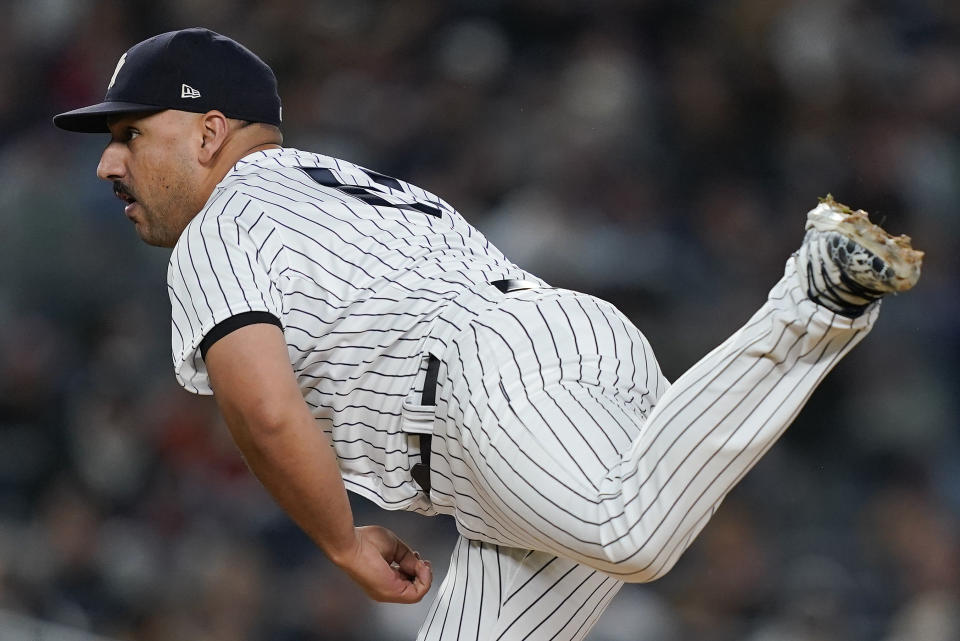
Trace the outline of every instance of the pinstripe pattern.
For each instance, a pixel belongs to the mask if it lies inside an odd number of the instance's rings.
[[[576,292],[542,289],[506,295],[500,305],[463,324],[441,359],[432,500],[437,510],[454,514],[463,536],[501,545],[535,549],[574,559],[628,581],[649,581],[667,572],[725,495],[784,431],[822,378],[867,332],[877,312],[851,321],[819,307],[803,297],[790,260],[786,273],[765,304],[743,328],[667,388],[644,337],[609,304]]]
[[[790,258],[783,278],[748,324],[668,387],[644,337],[609,304],[579,293],[544,289],[508,294],[497,306],[475,315],[459,313],[458,331],[448,339],[441,363],[431,496],[438,511],[454,514],[462,539],[451,560],[452,569],[420,634],[420,639],[579,639],[586,635],[596,616],[585,617],[575,630],[560,628],[575,609],[590,610],[586,587],[594,575],[609,581],[609,598],[597,599],[595,613],[601,612],[622,581],[651,581],[667,572],[706,524],[726,494],[784,432],[823,377],[870,330],[879,310],[850,321],[814,304],[803,295]],[[491,604],[471,605],[465,594],[468,573],[490,572],[494,562],[479,563],[483,551],[507,548],[537,550],[537,561],[515,565],[523,603],[536,603],[525,617],[501,613],[494,618]],[[441,622],[459,617],[464,621],[492,617],[487,623],[456,632]],[[569,602],[554,611],[546,602],[569,597]],[[560,569],[579,582],[556,583]],[[549,562],[553,572],[540,571]]]
[[[461,537],[452,553],[450,567],[417,637],[417,641],[444,641],[451,639],[478,641],[577,641],[586,637],[593,625],[622,586],[621,582],[593,569],[550,554],[488,544]]]
[[[416,187],[339,160],[292,149],[263,151],[247,157],[220,183],[203,210],[189,223],[172,253],[167,275],[172,311],[173,360],[178,382],[193,393],[212,393],[198,346],[207,332],[224,319],[246,311],[270,312],[281,321],[293,366],[308,406],[335,446],[347,488],[387,508],[434,512],[410,476],[411,458],[418,454],[416,441],[403,431],[404,402],[413,399],[428,333],[447,300],[468,288],[502,278],[533,278],[508,261],[444,201]]]
[[[611,304],[584,294],[546,287],[503,293],[488,283],[505,278],[536,280],[512,264],[442,200],[411,185],[332,158],[286,148],[249,155],[224,179],[175,247],[168,270],[174,365],[179,382],[192,392],[212,393],[198,346],[211,329],[225,319],[249,311],[268,312],[280,320],[303,397],[334,445],[346,487],[387,508],[453,515],[462,536],[451,558],[451,566],[418,637],[423,640],[583,639],[624,581],[650,581],[666,573],[698,534],[728,492],[787,428],[824,375],[871,329],[879,307],[852,321],[817,306],[804,295],[790,258],[784,276],[750,322],[669,386],[645,337]],[[425,496],[409,474],[419,457],[417,433],[433,433],[430,497]],[[420,406],[427,353],[441,358],[436,406]]]

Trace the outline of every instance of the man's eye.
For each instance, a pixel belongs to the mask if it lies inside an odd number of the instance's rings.
[[[127,141],[132,140],[140,135],[139,131],[135,129],[128,129],[127,132]]]

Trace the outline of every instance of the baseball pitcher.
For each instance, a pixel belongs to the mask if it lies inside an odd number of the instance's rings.
[[[869,222],[866,215],[826,198],[808,214],[805,237],[761,308],[743,327],[670,385],[644,336],[614,305],[586,294],[555,288],[512,263],[442,199],[416,186],[342,160],[282,146],[280,98],[272,69],[242,45],[207,29],[189,29],[156,35],[121,56],[102,103],[59,114],[53,122],[65,130],[109,134],[96,174],[110,183],[143,241],[172,249],[167,275],[172,317],[172,360],[177,379],[188,391],[214,396],[248,465],[280,504],[330,558],[374,599],[403,603],[418,602],[432,586],[431,565],[384,527],[355,527],[345,490],[356,492],[385,508],[453,516],[461,536],[418,639],[572,640],[583,639],[624,582],[647,582],[666,574],[702,529],[728,493],[782,434],[832,367],[871,330],[883,295],[912,288],[919,276],[922,254]]]

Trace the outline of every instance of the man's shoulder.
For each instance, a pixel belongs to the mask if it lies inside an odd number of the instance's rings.
[[[282,192],[286,197],[291,195],[286,189],[312,185],[318,172],[323,173],[344,171],[353,164],[317,153],[307,152],[292,148],[276,148],[252,153],[239,161],[217,186],[214,196],[216,199],[229,198],[242,198],[271,201],[270,194]],[[206,208],[215,204],[212,197]]]
[[[185,256],[201,247],[205,252],[207,243],[212,241],[220,245],[226,244],[241,245],[244,237],[255,239],[268,235],[275,226],[275,222],[263,200],[252,195],[239,184],[221,184],[201,210],[188,222],[173,248],[169,264],[174,265]]]
[[[228,174],[227,178],[253,175],[268,171],[296,170],[305,167],[335,167],[341,164],[353,164],[335,158],[318,153],[306,151],[290,147],[277,147],[251,153],[237,162],[232,171]]]
[[[322,202],[331,207],[355,207],[358,200],[367,205],[402,206],[415,205],[417,209],[434,216],[441,216],[444,212],[455,213],[454,208],[438,196],[416,185],[357,163],[323,154],[286,147],[256,152],[242,159],[217,188],[227,193],[239,192],[267,202]]]

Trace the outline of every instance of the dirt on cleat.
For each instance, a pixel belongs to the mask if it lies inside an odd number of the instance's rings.
[[[808,213],[806,229],[816,229],[823,232],[834,231],[854,241],[880,258],[890,267],[892,275],[886,284],[890,291],[903,292],[913,287],[919,279],[924,252],[912,248],[910,236],[905,235],[893,236],[877,225],[871,222],[866,211],[853,209],[836,201],[830,194],[820,200],[820,204]]]

